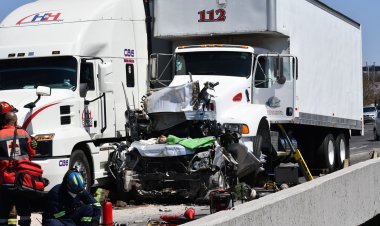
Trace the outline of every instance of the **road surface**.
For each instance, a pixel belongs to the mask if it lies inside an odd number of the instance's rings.
[[[356,163],[370,159],[370,154],[374,149],[379,148],[380,148],[380,141],[375,141],[374,142],[372,130],[373,132],[373,123],[367,123],[369,124],[365,124],[365,131],[364,136],[354,136],[350,141],[350,150],[351,154],[350,157],[350,161],[351,165]]]

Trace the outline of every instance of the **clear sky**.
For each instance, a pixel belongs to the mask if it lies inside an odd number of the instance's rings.
[[[380,66],[380,27],[377,22],[380,21],[380,0],[320,0],[324,3],[328,5],[338,11],[348,16],[361,24],[362,24],[363,38],[363,63],[365,66],[365,63],[371,64],[375,63]],[[6,15],[16,8],[24,4],[34,1],[35,0],[0,0],[0,20],[3,20]]]

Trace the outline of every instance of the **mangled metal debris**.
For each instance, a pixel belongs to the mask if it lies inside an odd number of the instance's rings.
[[[129,143],[121,146],[110,156],[110,169],[125,191],[143,198],[169,197],[176,196],[192,199],[208,199],[209,192],[216,189],[228,189],[234,187],[240,178],[252,174],[257,174],[261,171],[264,162],[261,153],[257,157],[240,142],[240,131],[224,127],[216,121],[216,113],[212,105],[212,95],[207,94],[207,90],[212,89],[219,83],[206,82],[200,91],[198,82],[192,82],[178,87],[167,87],[156,92],[150,93],[143,103],[144,112],[128,112],[128,115],[134,115],[135,121],[128,122],[135,125],[137,137]]]

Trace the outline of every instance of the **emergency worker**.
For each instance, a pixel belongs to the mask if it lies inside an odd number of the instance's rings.
[[[50,226],[69,226],[80,225],[84,226],[89,225],[99,225],[99,221],[101,216],[101,205],[89,192],[85,190],[85,184],[82,176],[77,170],[69,170],[65,175],[61,184],[54,186],[48,193],[47,201],[44,213],[43,214],[43,225]]]
[[[15,114],[18,110],[8,103],[3,101],[1,102],[0,103],[0,130],[4,125],[4,117],[6,113],[11,112],[15,112]]]
[[[32,145],[32,140],[25,130],[17,128],[17,116],[13,111],[9,111],[3,115],[3,122],[4,124],[0,131],[0,172],[5,169],[11,159],[19,160],[24,159],[31,159],[35,154],[35,150]],[[8,225],[8,215],[15,204],[18,215],[20,216],[19,225],[24,226],[29,226],[31,223],[31,207],[29,198],[15,193],[15,192],[7,189],[6,187],[0,186],[0,225]],[[15,139],[15,144],[12,143]]]

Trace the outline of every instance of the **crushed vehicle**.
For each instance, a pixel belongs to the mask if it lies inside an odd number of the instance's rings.
[[[126,144],[118,145],[117,151],[113,152],[110,157],[110,171],[123,187],[124,191],[130,192],[144,198],[168,197],[177,196],[194,200],[198,199],[203,200],[208,199],[208,192],[215,189],[228,189],[236,185],[239,179],[249,174],[257,174],[263,171],[264,158],[263,154],[256,155],[248,150],[240,141],[241,134],[240,127],[232,125],[223,126],[215,120],[215,113],[212,109],[212,95],[207,91],[212,89],[219,83],[206,82],[200,91],[198,82],[190,82],[186,84],[174,87],[167,87],[156,92],[150,93],[143,101],[143,111],[139,112],[130,111],[129,126],[135,130],[130,132],[135,135],[134,139]]]

